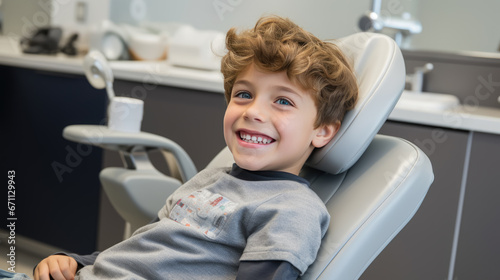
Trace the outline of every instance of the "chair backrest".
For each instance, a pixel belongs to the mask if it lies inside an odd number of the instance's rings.
[[[405,68],[401,53],[394,41],[385,35],[370,33],[358,33],[339,40],[335,42],[354,63],[354,69],[359,83],[360,95],[356,107],[346,115],[338,133],[327,146],[314,152],[300,174],[311,182],[311,187],[325,203],[331,216],[331,222],[315,261],[301,278],[306,279],[335,279],[346,280],[359,278],[366,268],[413,216],[423,200],[433,179],[432,167],[429,160],[423,152],[412,143],[398,138],[380,135],[376,135],[397,102],[404,87],[405,79]],[[226,148],[214,158],[209,167],[230,165],[233,161],[229,150]]]
[[[384,35],[373,33],[357,33],[341,39],[335,42],[352,62],[359,86],[359,98],[355,108],[347,113],[337,134],[328,145],[315,151],[309,159],[308,164],[313,167],[334,174],[341,173],[354,164],[362,154],[395,106],[405,86],[405,69],[403,57],[396,43],[390,38]]]

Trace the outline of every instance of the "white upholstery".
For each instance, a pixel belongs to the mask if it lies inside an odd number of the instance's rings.
[[[409,221],[422,202],[433,179],[432,165],[426,155],[412,143],[398,138],[376,134],[394,107],[403,89],[405,78],[404,62],[398,47],[390,38],[379,34],[357,33],[336,42],[353,61],[356,74],[359,81],[360,97],[355,109],[347,114],[337,135],[327,146],[314,152],[300,174],[311,183],[311,187],[325,203],[331,217],[329,229],[323,241],[317,258],[301,279],[335,279],[342,280],[357,279],[379,253]],[[185,151],[170,151],[183,148],[156,140],[152,141],[151,134],[140,133],[128,138],[126,134],[122,140],[107,134],[95,136],[101,141],[97,143],[91,132],[81,132],[89,127],[78,126],[65,129],[64,136],[74,141],[100,145],[106,148],[119,149],[130,159],[136,155],[138,163],[127,169],[105,169],[101,174],[101,181],[113,204],[126,220],[134,223],[133,228],[150,221],[148,213],[160,208],[163,204],[154,205],[142,197],[140,202],[133,202],[138,190],[150,197],[159,197],[173,190],[159,190],[162,184],[161,175],[148,169],[155,168],[146,164],[142,152],[160,143],[160,148],[172,152],[178,162],[186,165]],[[225,147],[208,166],[229,166],[233,161],[230,151]],[[152,177],[154,187],[137,181],[134,173],[142,179],[149,173]],[[129,214],[131,207],[145,213],[143,218]],[[164,183],[168,189],[173,180],[165,178]],[[138,203],[147,205],[129,205]],[[174,185],[180,183],[174,180]],[[144,206],[150,210],[144,211]]]

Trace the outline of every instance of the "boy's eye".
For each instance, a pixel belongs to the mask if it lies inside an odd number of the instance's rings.
[[[239,92],[234,96],[237,97],[245,99],[251,99],[252,97],[250,93],[243,91],[241,92]]]
[[[292,105],[291,101],[290,101],[287,99],[283,98],[279,98],[276,102],[277,104],[282,105]]]

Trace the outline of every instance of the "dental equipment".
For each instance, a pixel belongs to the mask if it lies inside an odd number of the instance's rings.
[[[143,114],[143,101],[138,99],[123,97],[116,97],[113,88],[114,79],[112,70],[103,54],[98,51],[91,51],[86,56],[83,63],[85,75],[92,86],[98,89],[106,88],[109,100],[108,111],[108,126],[76,125],[66,127],[63,132],[64,138],[75,142],[93,145],[109,150],[118,151],[125,168],[107,168],[100,173],[100,179],[103,189],[107,193],[111,203],[127,221],[124,237],[129,237],[131,233],[157,212],[156,205],[161,205],[172,192],[198,172],[191,159],[181,146],[171,140],[139,130]],[[167,163],[170,177],[165,176],[152,165],[148,157],[148,152],[152,150],[160,150]]]
[[[110,67],[106,59],[102,53],[94,50],[89,52],[84,59],[84,70],[86,77],[91,85],[95,88],[100,89],[106,88],[107,94],[110,101],[115,97],[113,86],[114,77]]]
[[[358,27],[363,31],[367,31],[372,30],[375,32],[380,32],[384,29],[390,29],[396,31],[394,39],[398,45],[398,46],[402,46],[403,42],[409,35],[418,34],[422,32],[422,26],[420,22],[415,20],[409,20],[409,13],[404,13],[402,17],[400,18],[383,17],[381,14],[381,8],[382,0],[372,0],[371,12],[369,11],[359,19],[358,23]]]
[[[114,77],[111,69],[104,55],[100,52],[95,50],[88,53],[84,60],[84,71],[87,78],[91,85],[97,89],[101,89],[105,88],[109,99],[108,112],[108,126],[111,130],[134,133],[140,132],[140,129],[143,116],[143,101],[138,99],[123,97],[116,97],[113,88]]]
[[[423,88],[424,76],[424,74],[429,72],[433,70],[434,66],[432,63],[427,63],[423,66],[414,68],[414,73],[412,74],[407,74],[406,77],[406,83],[409,83],[411,86],[411,91],[417,93],[421,93]]]

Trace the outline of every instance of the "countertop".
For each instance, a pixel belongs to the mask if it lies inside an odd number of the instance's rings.
[[[484,107],[463,106],[461,105],[452,109],[443,111],[421,110],[402,109],[397,106],[395,108],[388,118],[389,120],[440,127],[447,128],[481,132],[496,134],[500,134],[500,109]]]
[[[193,89],[218,93],[223,93],[223,77],[220,72],[170,66],[167,61],[147,62],[125,61],[112,61],[110,64],[115,78],[143,83],[152,83],[162,85]],[[481,107],[474,107],[460,106],[447,111],[413,110],[396,106],[395,110],[390,114],[389,120],[447,128],[496,134],[500,134],[500,109]],[[79,74],[83,75],[83,56],[70,57],[63,54],[53,55],[33,55],[23,54],[20,50],[17,41],[4,36],[0,36],[0,65],[5,65],[39,70]]]
[[[169,65],[167,61],[111,61],[110,65],[113,71],[114,78],[145,83],[153,83],[161,85],[173,86],[214,92],[223,93],[223,75],[218,71],[211,71],[198,69],[177,67]],[[10,66],[34,69],[38,70],[60,72],[84,75],[83,66],[83,56],[70,57],[61,53],[54,55],[39,55],[25,54],[20,50],[18,40],[4,36],[0,36],[0,64]]]

